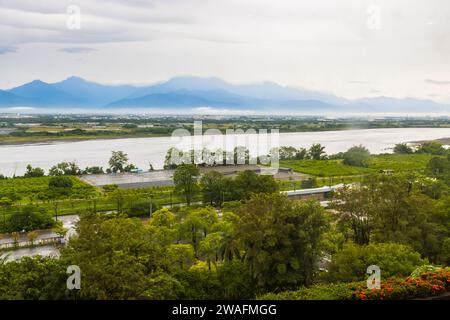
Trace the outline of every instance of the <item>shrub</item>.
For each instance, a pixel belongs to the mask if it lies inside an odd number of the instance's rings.
[[[150,203],[148,202],[137,202],[139,203],[134,203],[130,208],[126,210],[127,215],[131,217],[140,217],[147,216],[148,218],[150,211]],[[158,210],[158,206],[156,203],[152,202],[152,212],[154,212]]]
[[[367,148],[361,145],[357,146],[354,146],[344,153],[343,158],[343,163],[347,165],[362,167],[367,167],[368,165],[368,161],[370,157],[370,153]]]
[[[3,227],[3,231],[6,232],[23,231],[21,230],[29,231],[39,229],[44,229],[51,228],[56,223],[53,219],[52,215],[42,208],[37,208],[31,205],[22,208],[19,212],[13,213],[9,219]]]
[[[443,144],[433,141],[428,141],[430,142],[425,142],[421,144],[417,150],[417,153],[426,153],[436,155],[445,155],[446,153],[446,149],[441,145]]]
[[[342,282],[357,281],[366,278],[366,268],[371,265],[376,265],[380,267],[383,278],[394,276],[407,276],[416,268],[427,263],[426,260],[421,259],[420,254],[414,251],[409,247],[404,245],[393,243],[376,243],[363,246],[350,243],[345,245],[342,250],[333,255],[331,264],[327,276],[330,281]]]
[[[397,154],[411,154],[415,151],[412,148],[405,143],[399,143],[394,146],[393,152]]]
[[[391,278],[385,281],[382,281],[380,289],[368,289],[362,284],[358,286],[353,295],[353,299],[358,300],[400,300],[422,298],[433,296],[437,296],[449,291],[450,291],[450,269],[447,268],[421,274],[420,277],[409,277],[405,279]]]
[[[268,293],[257,298],[263,300],[402,300],[437,296],[450,291],[450,268],[442,268],[434,271],[423,273],[416,278],[410,276],[406,278],[389,278],[386,280],[382,280],[380,289],[368,289],[365,281],[360,282],[325,284],[319,284],[309,287],[303,287],[293,291],[288,291],[277,293]]]

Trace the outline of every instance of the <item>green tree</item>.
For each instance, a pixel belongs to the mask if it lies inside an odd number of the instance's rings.
[[[357,146],[353,146],[343,154],[343,163],[347,165],[353,166],[364,167],[368,166],[368,164],[370,157],[370,153],[368,149],[361,145]]]
[[[24,175],[24,177],[40,177],[44,176],[44,170],[38,167],[34,168],[33,168],[29,163],[26,168],[27,169]]]
[[[153,238],[153,233],[138,219],[132,219],[119,216],[115,217],[107,217],[96,214],[81,216],[77,230],[79,235],[71,239],[67,247],[62,249],[60,259],[67,265],[78,265],[82,271],[82,289],[78,293],[80,299],[143,299],[148,298],[148,291],[153,279],[164,265],[164,250]]]
[[[450,161],[448,158],[438,157],[435,157],[431,158],[427,165],[426,169],[426,173],[431,176],[437,178],[442,178],[450,176]]]
[[[224,200],[225,196],[226,186],[227,181],[221,173],[213,170],[206,173],[201,177],[200,181],[200,185],[202,190],[203,196],[203,201],[212,205],[221,205]]]
[[[414,153],[414,150],[406,143],[398,143],[400,144],[396,144],[393,149],[393,152],[397,154],[410,154]]]
[[[128,155],[126,154],[122,151],[112,151],[112,154],[110,158],[108,164],[109,162],[110,169],[113,173],[122,172],[124,172],[124,168],[128,161]]]
[[[351,243],[347,243],[342,250],[332,256],[332,261],[329,267],[329,271],[327,277],[330,281],[339,282],[344,282],[361,281],[367,278],[366,269],[371,265],[375,265],[380,266],[382,278],[388,278],[394,276],[407,276],[416,268],[429,262],[425,259],[422,259],[419,253],[412,250],[409,246],[393,243],[375,243],[362,246]]]
[[[170,210],[166,208],[162,208],[162,209],[155,211],[150,222],[152,226],[162,227],[173,228],[175,223],[175,216]]]
[[[328,226],[323,209],[318,203],[313,201],[301,202],[294,202],[279,194],[256,194],[241,209],[239,223],[236,227],[236,239],[240,244],[244,253],[243,258],[252,276],[260,290],[286,289],[312,283],[316,269],[316,265],[321,254],[320,244],[324,233]]]
[[[175,171],[173,176],[173,180],[175,185],[175,191],[183,194],[185,198],[187,205],[190,205],[192,201],[194,195],[198,192],[199,188],[197,181],[198,177],[200,174],[199,169],[195,165],[191,164],[184,164],[177,167]]]
[[[239,172],[232,182],[227,183],[228,190],[225,194],[230,195],[228,200],[235,200],[248,199],[252,194],[261,193],[273,193],[278,191],[279,187],[273,176],[269,175],[258,175],[255,171],[246,170],[245,171]]]
[[[444,241],[442,247],[441,255],[439,261],[441,263],[448,266],[450,265],[450,237],[447,237]]]
[[[6,232],[20,231],[24,230],[26,231],[30,231],[38,229],[46,229],[52,227],[55,223],[50,214],[43,208],[36,207],[31,205],[21,207],[20,211],[12,213],[6,227]]]
[[[199,247],[199,251],[202,256],[206,258],[208,265],[208,269],[211,270],[211,261],[216,267],[216,263],[218,262],[223,242],[222,235],[219,231],[214,233],[209,233],[204,239],[200,241]]]
[[[324,158],[325,156],[325,147],[320,144],[313,144],[308,151],[308,154],[311,159],[316,160],[320,160]]]
[[[57,220],[58,214],[59,200],[69,196],[72,190],[73,185],[73,181],[69,177],[63,176],[55,176],[50,179],[48,183],[48,187],[47,194],[48,198],[50,198],[52,202],[56,220]]]
[[[425,142],[419,145],[419,146],[416,152],[419,153],[424,153],[436,155],[444,155],[446,154],[446,150],[441,143],[433,141],[428,141],[430,142]]]
[[[54,176],[71,175],[73,176],[78,175],[82,172],[75,162],[61,162],[54,166],[49,169],[49,176]]]

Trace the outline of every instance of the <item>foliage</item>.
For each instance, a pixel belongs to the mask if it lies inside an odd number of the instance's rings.
[[[277,192],[279,187],[272,175],[259,175],[253,171],[246,170],[238,173],[234,180],[228,180],[226,184],[227,188],[225,199],[228,200],[235,200],[248,199],[252,194],[263,193],[272,193]]]
[[[427,273],[433,272],[438,270],[442,268],[431,265],[424,265],[417,268],[413,271],[412,271],[410,276],[414,278],[417,278],[421,276],[422,274]]]
[[[435,271],[422,274],[419,278],[408,277],[406,278],[391,278],[381,281],[381,289],[367,289],[366,282],[337,283],[333,284],[318,284],[308,288],[304,287],[294,291],[288,291],[275,294],[271,293],[261,296],[257,299],[268,300],[402,300],[422,298],[437,296],[450,291],[450,271],[447,267]]]
[[[394,146],[393,151],[396,154],[410,154],[414,153],[414,150],[406,143],[399,143]]]
[[[308,156],[313,160],[317,160],[324,159],[326,156],[325,150],[324,152],[325,147],[319,144],[313,144],[308,151]]]
[[[301,188],[304,189],[313,188],[317,187],[317,180],[313,177],[311,177],[307,179],[301,181]]]
[[[267,293],[257,298],[263,300],[351,300],[354,292],[352,288],[355,284],[343,283],[331,283],[329,284],[320,284],[314,285],[310,287],[302,287],[296,290],[292,291],[285,291],[278,293]]]
[[[24,177],[40,177],[44,176],[44,170],[38,167],[34,168],[30,165],[27,165],[25,175],[24,173]]]
[[[272,290],[278,288],[289,288],[304,284],[310,284],[313,279],[316,266],[320,253],[320,243],[328,224],[321,207],[315,202],[287,202],[284,196],[277,194],[259,194],[253,196],[241,209],[239,213],[239,222],[236,227],[236,239],[243,249],[244,260],[248,267],[260,290]]]
[[[343,164],[341,160],[288,160],[286,161],[280,161],[280,166],[284,167],[291,168],[295,171],[307,174],[310,174],[322,177],[339,176],[356,175],[369,173],[374,171],[368,168],[354,167]]]
[[[380,289],[368,289],[361,284],[356,289],[353,295],[353,299],[360,300],[396,300],[424,298],[433,296],[437,296],[450,291],[450,270],[447,268],[443,268],[432,272],[420,274],[420,277],[407,277],[406,279],[392,278],[382,281]]]
[[[359,186],[344,187],[336,192],[332,205],[335,209],[339,224],[350,232],[353,239],[357,244],[363,245],[372,241],[381,242],[395,242],[410,245],[413,249],[429,259],[433,262],[437,262],[443,239],[448,232],[445,226],[445,209],[441,209],[438,202],[422,193],[422,183],[416,176],[400,175],[389,176],[382,175],[369,177]]]
[[[353,146],[343,154],[343,163],[347,165],[361,167],[367,167],[370,157],[370,153],[368,149],[361,145],[357,146]]]
[[[126,154],[122,151],[112,151],[112,153],[108,163],[109,163],[110,169],[113,173],[122,172],[124,172],[125,165],[127,164],[128,160],[128,155]]]
[[[225,193],[228,180],[224,178],[223,174],[213,170],[202,175],[200,181],[200,185],[202,190],[204,203],[208,203],[220,206],[224,200]]]
[[[71,175],[73,176],[82,174],[80,169],[76,164],[75,162],[61,162],[54,166],[49,169],[49,176],[54,176]]]
[[[21,210],[12,214],[5,222],[1,224],[1,231],[3,232],[26,231],[30,231],[38,229],[44,229],[51,228],[55,223],[51,214],[48,213],[45,209],[41,208],[37,208],[33,206],[26,206],[21,208]]]
[[[420,258],[420,254],[414,251],[409,247],[404,245],[392,243],[376,243],[363,246],[347,243],[342,249],[333,255],[327,276],[327,279],[333,282],[349,282],[361,280],[365,277],[367,267],[371,265],[376,265],[380,267],[383,278],[394,276],[404,276],[408,275],[417,267],[428,262]]]
[[[177,167],[174,172],[173,179],[175,186],[175,191],[184,194],[185,200],[189,206],[192,201],[194,195],[198,190],[197,179],[200,174],[198,169],[195,165],[189,164],[184,164]]]
[[[150,212],[151,209],[153,213],[155,211],[159,209],[158,204],[152,201],[138,201],[140,202],[136,202],[132,203],[130,207],[125,210],[124,210],[127,215],[131,217],[149,217],[151,213]]]
[[[423,153],[435,155],[445,155],[446,151],[442,144],[438,142],[432,141],[428,141],[430,142],[425,142],[419,145],[419,146],[416,152],[419,153]]]

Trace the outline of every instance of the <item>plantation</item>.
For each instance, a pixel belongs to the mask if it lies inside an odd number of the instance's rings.
[[[368,167],[377,171],[382,170],[391,169],[396,172],[413,171],[418,172],[422,172],[426,167],[429,161],[433,156],[429,154],[388,154],[384,155],[380,155],[372,156],[369,162]]]
[[[384,155],[375,155],[371,156],[366,167],[361,167],[346,165],[340,159],[324,160],[286,160],[280,161],[280,166],[283,167],[291,168],[295,171],[320,177],[341,177],[374,173],[384,170],[392,169],[396,172],[403,172],[412,171],[419,172],[424,170],[428,162],[433,156],[429,154],[386,154]]]
[[[321,177],[340,176],[345,176],[358,175],[370,173],[374,172],[374,170],[368,168],[356,167],[343,164],[341,160],[286,160],[284,161],[280,161],[280,166],[283,167],[291,168],[295,171],[307,174],[309,174]]]
[[[48,185],[51,178],[52,177],[45,176],[41,177],[33,177],[29,178],[19,177],[8,179],[0,179],[0,198],[6,197],[20,203],[25,203],[40,199],[48,188]],[[69,177],[73,184],[68,197],[78,199],[86,198],[94,195],[96,191],[95,188],[75,177]]]

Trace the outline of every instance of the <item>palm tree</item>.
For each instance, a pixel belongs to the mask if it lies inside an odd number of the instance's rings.
[[[325,147],[320,144],[313,144],[310,148],[308,152],[311,159],[316,160],[324,159],[323,158],[324,153],[325,155],[325,150],[324,152]]]

